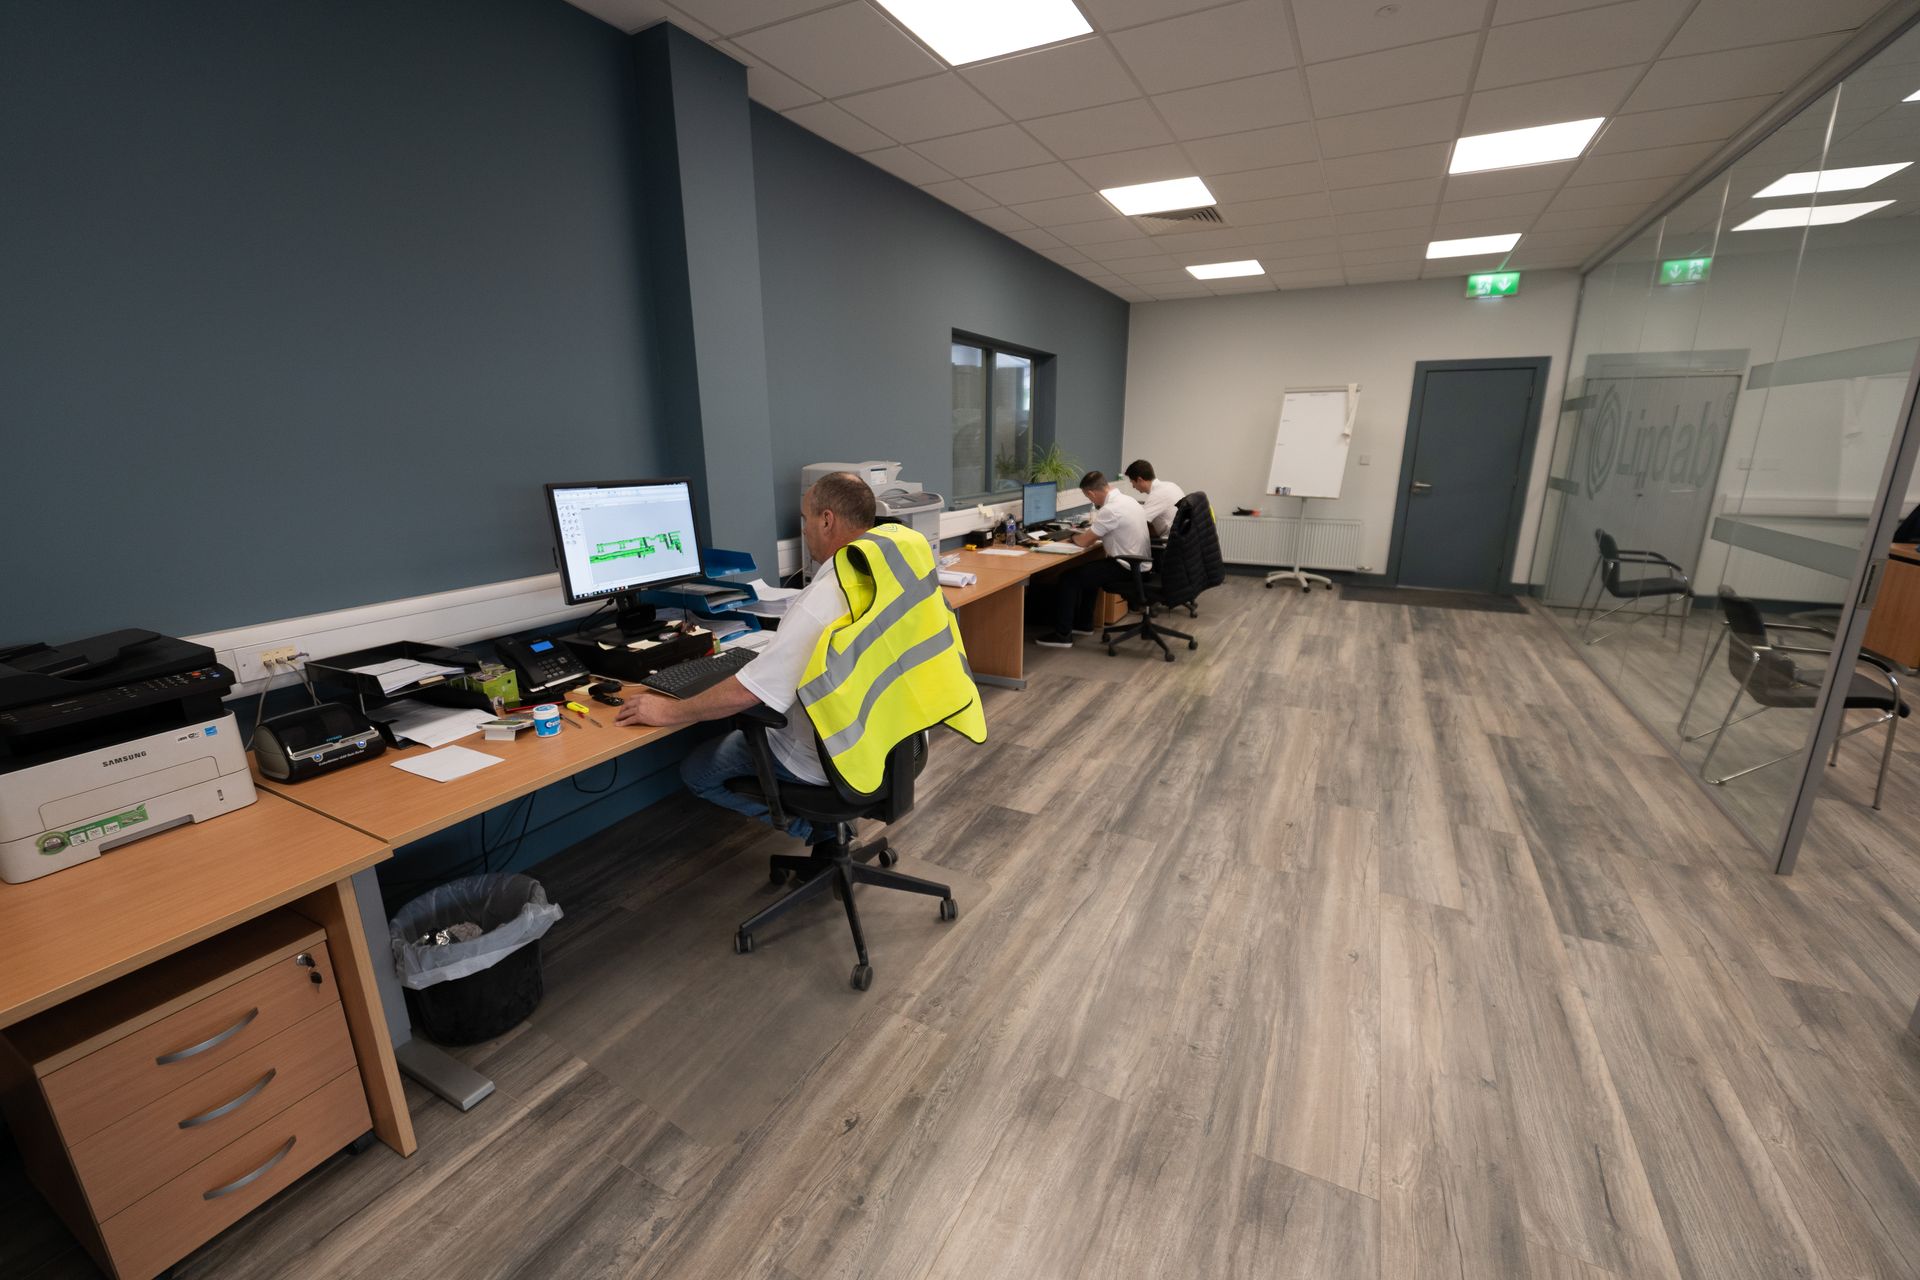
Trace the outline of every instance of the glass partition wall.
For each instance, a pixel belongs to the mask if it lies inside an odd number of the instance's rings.
[[[1830,690],[1855,696],[1889,690],[1888,664],[1856,663],[1844,641],[1866,630],[1848,607],[1878,576],[1870,566],[1887,551],[1876,516],[1888,506],[1909,510],[1904,457],[1910,382],[1920,344],[1920,151],[1920,65],[1920,32],[1909,31],[1609,257],[1585,278],[1534,569],[1537,597],[1596,671],[1763,850],[1787,870],[1820,771],[1810,768],[1814,741],[1859,728],[1842,749],[1876,762],[1888,739],[1871,706],[1822,716]],[[1847,770],[1827,783],[1834,798],[1871,805],[1876,772]]]

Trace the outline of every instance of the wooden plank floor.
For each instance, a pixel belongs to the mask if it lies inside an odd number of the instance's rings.
[[[1920,815],[1920,762],[1903,754],[1886,814],[1870,814],[1851,775],[1823,807],[1799,876],[1778,880],[1540,618],[1356,604],[1236,580],[1205,598],[1198,651],[1166,665],[1141,653],[1034,651],[1029,690],[989,693],[990,745],[940,740],[915,812],[894,832],[907,869],[952,881],[963,915],[943,926],[926,900],[861,891],[877,977],[864,996],[846,987],[851,947],[831,901],[766,934],[750,958],[730,953],[731,925],[768,899],[763,860],[783,839],[683,799],[655,807],[540,870],[567,917],[550,939],[547,1000],[530,1025],[464,1055],[499,1081],[499,1093],[466,1116],[415,1090],[421,1153],[405,1162],[383,1148],[328,1164],[185,1264],[183,1277],[985,1278],[1242,1277],[1596,1280],[1920,1276],[1920,1047],[1902,1031],[1920,986],[1920,868],[1905,832]],[[92,1274],[0,1156],[0,1274],[25,1278]]]

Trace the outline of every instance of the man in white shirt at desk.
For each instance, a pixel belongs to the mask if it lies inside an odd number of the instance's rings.
[[[850,606],[831,563],[836,552],[872,528],[876,515],[875,495],[867,483],[849,472],[826,475],[808,490],[802,501],[803,537],[813,560],[823,566],[806,589],[790,601],[768,646],[735,675],[689,699],[679,700],[646,690],[630,691],[616,717],[616,723],[673,726],[728,718],[758,703],[789,716],[786,727],[768,733],[776,774],[783,780],[823,786],[828,780],[818,757],[813,723],[797,701],[798,686],[819,639],[827,627],[847,615]],[[683,760],[680,772],[690,791],[712,803],[753,818],[767,819],[770,810],[755,799],[726,790],[729,779],[755,776],[755,767],[743,733],[734,731],[702,743]],[[795,817],[785,829],[795,837],[815,844],[816,834],[808,821]],[[816,836],[823,841],[833,833],[826,828]]]
[[[1178,502],[1185,496],[1185,491],[1173,482],[1156,478],[1152,464],[1143,458],[1131,463],[1126,469],[1125,474],[1144,507],[1152,538],[1165,539],[1174,516]]]
[[[1132,580],[1132,567],[1116,557],[1149,557],[1150,541],[1146,512],[1141,504],[1118,495],[1102,472],[1094,470],[1082,477],[1078,486],[1096,508],[1089,528],[1072,536],[1073,543],[1086,548],[1100,543],[1108,558],[1070,568],[1057,579],[1052,631],[1035,641],[1044,647],[1071,648],[1075,634],[1094,634],[1094,607],[1101,590],[1115,590]]]

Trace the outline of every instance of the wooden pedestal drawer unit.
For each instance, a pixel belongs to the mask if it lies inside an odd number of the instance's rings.
[[[123,1280],[148,1280],[369,1129],[369,1109],[320,926],[284,909],[261,917],[8,1029],[0,1043],[0,1098],[35,1183],[102,1267]]]

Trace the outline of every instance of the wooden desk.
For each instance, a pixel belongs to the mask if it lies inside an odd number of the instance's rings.
[[[943,588],[946,599],[958,617],[970,667],[977,682],[1015,688],[1024,688],[1025,589],[1029,581],[1105,555],[1097,546],[1070,556],[1027,551],[1018,556],[986,555],[971,549],[963,549],[952,569],[975,574],[976,584],[962,588]]]
[[[478,736],[461,739],[457,745],[496,757],[504,762],[448,782],[436,782],[389,766],[393,761],[423,754],[426,748],[410,747],[388,752],[374,761],[295,784],[275,782],[254,774],[256,787],[395,846],[412,842],[679,731],[671,728],[618,727],[612,720],[616,709],[594,704],[593,714],[601,724],[579,726],[565,720],[559,736],[539,739],[530,728],[510,742],[489,742]]]
[[[1920,546],[1895,543],[1889,548],[1889,557],[1863,642],[1864,646],[1910,667],[1920,666]]]
[[[161,832],[84,864],[20,885],[0,884],[0,1027],[22,1020],[276,908],[289,905],[326,929],[336,977],[378,1137],[405,1156],[416,1146],[372,969],[373,960],[349,876],[392,856],[387,844],[269,794],[261,794],[253,805],[212,820]]]

